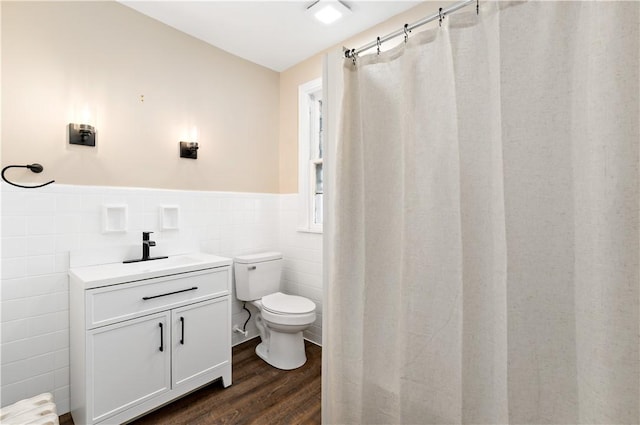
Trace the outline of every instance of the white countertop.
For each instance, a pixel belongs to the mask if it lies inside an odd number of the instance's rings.
[[[104,286],[153,278],[214,268],[232,265],[232,259],[203,253],[182,254],[168,257],[170,258],[131,263],[113,263],[73,268],[69,269],[69,276],[74,280],[83,284],[86,290]]]

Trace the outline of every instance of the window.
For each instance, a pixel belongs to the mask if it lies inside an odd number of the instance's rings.
[[[299,166],[298,182],[299,190],[299,231],[322,232],[323,214],[323,153],[322,80],[317,79],[299,86],[299,121],[298,125],[299,129]]]

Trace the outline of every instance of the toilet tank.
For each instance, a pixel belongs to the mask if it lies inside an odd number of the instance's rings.
[[[280,291],[280,281],[282,269],[282,254],[278,252],[265,252],[263,253],[239,256],[234,259],[234,268],[236,295],[237,299],[244,301],[260,300],[263,296]]]

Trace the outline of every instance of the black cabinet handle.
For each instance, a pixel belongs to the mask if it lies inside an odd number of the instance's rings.
[[[146,300],[157,298],[175,294],[189,291],[196,290],[199,288],[197,287],[194,286],[194,287],[186,289],[176,291],[158,295],[150,296],[146,296],[141,299]]]
[[[159,323],[160,331],[160,344],[159,351],[163,352],[164,348],[163,339],[163,323]]]
[[[180,344],[184,345],[184,321],[185,323],[184,317],[180,317],[181,325],[181,335]]]

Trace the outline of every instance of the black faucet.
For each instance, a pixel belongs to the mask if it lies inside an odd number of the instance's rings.
[[[167,256],[150,257],[150,248],[156,245],[155,241],[150,240],[150,234],[154,232],[143,232],[142,253],[142,258],[140,259],[126,260],[122,263],[130,263],[168,258]]]
[[[146,261],[150,259],[149,255],[150,253],[150,247],[154,246],[156,245],[155,241],[151,241],[150,238],[150,234],[154,232],[143,232],[142,253],[142,261]]]

